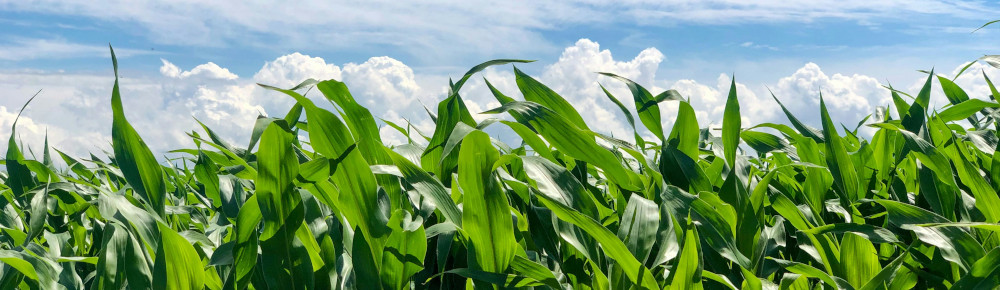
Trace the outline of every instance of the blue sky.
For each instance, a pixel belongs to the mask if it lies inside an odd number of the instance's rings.
[[[57,146],[83,148],[77,154],[106,148],[111,120],[106,104],[110,87],[109,43],[115,46],[126,81],[126,109],[132,103],[131,121],[156,132],[149,133],[157,150],[190,145],[183,132],[193,129],[192,116],[219,127],[231,141],[242,144],[248,126],[227,124],[254,118],[258,112],[282,115],[288,100],[258,90],[252,83],[272,81],[285,86],[309,77],[343,79],[383,119],[428,125],[421,104],[431,105],[441,98],[448,77],[457,77],[474,64],[494,58],[535,59],[539,62],[518,67],[538,77],[591,114],[584,119],[605,125],[597,129],[625,137],[623,118],[595,89],[598,83],[610,85],[621,98],[629,95],[612,80],[595,76],[593,71],[610,71],[632,77],[657,90],[675,88],[692,98],[702,124],[716,123],[720,106],[715,95],[726,93],[722,83],[734,74],[741,85],[741,98],[748,123],[783,122],[767,92],[769,88],[796,110],[814,110],[819,91],[835,102],[835,117],[852,124],[884,103],[889,93],[880,87],[887,82],[906,90],[926,76],[915,70],[935,68],[944,75],[978,56],[996,53],[999,25],[971,33],[977,26],[1000,17],[1000,6],[997,2],[928,0],[904,1],[684,1],[431,1],[413,5],[402,1],[304,1],[291,5],[252,5],[237,1],[0,1],[0,125],[7,128],[16,109],[37,89],[44,92],[25,115],[27,130],[21,134],[29,145],[39,138],[28,135],[49,131]],[[512,94],[516,93],[509,66],[492,69],[483,74]],[[479,109],[489,110],[491,103],[480,83],[470,83],[466,98]],[[972,91],[982,90],[981,77],[966,80]],[[977,65],[974,69],[993,74],[991,67]],[[669,108],[664,119],[673,120]]]

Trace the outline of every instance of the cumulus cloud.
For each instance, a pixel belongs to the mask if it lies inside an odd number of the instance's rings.
[[[319,57],[294,53],[266,62],[251,78],[242,78],[213,63],[205,63],[186,70],[164,59],[158,74],[123,75],[121,86],[126,115],[158,156],[171,149],[194,146],[185,132],[197,130],[196,118],[215,130],[231,143],[245,145],[257,114],[283,115],[293,103],[293,99],[257,86],[258,82],[289,88],[307,78],[343,80],[358,102],[367,107],[375,116],[404,126],[410,121],[417,131],[432,134],[434,127],[422,105],[436,111],[436,104],[445,97],[447,76],[419,74],[402,62],[389,57],[373,57],[361,63],[332,64]],[[658,49],[648,48],[629,58],[618,59],[594,41],[582,39],[564,50],[558,61],[544,66],[536,77],[573,104],[593,130],[630,140],[632,134],[619,109],[605,97],[598,85],[603,83],[635,115],[635,110],[630,91],[620,82],[594,72],[612,72],[637,81],[655,94],[673,88],[691,102],[701,127],[721,125],[732,77],[724,73],[710,80],[669,80],[656,75],[660,65],[668,59]],[[47,130],[53,146],[78,156],[109,149],[111,116],[109,98],[113,77],[109,74],[93,74],[34,71],[0,71],[0,90],[13,97],[0,99],[0,134],[9,136],[16,109],[39,88],[46,88],[25,113],[18,125],[18,138],[37,151]],[[816,63],[808,63],[771,83],[736,83],[744,126],[768,122],[787,123],[769,95],[768,87],[801,119],[813,126],[819,126],[818,101],[821,92],[835,121],[851,126],[878,107],[889,103],[889,93],[874,77],[858,74],[827,74]],[[488,69],[470,80],[460,93],[476,120],[506,115],[487,116],[479,113],[500,106],[481,79],[486,78],[507,96],[522,99],[509,65]],[[955,81],[973,97],[985,98],[990,92],[979,72],[985,72],[996,80],[997,69],[977,63]],[[668,101],[660,104],[664,127],[669,131],[676,115],[676,102]],[[406,138],[386,125],[380,131],[387,144],[406,143]],[[947,102],[936,85],[933,99],[938,108]],[[908,89],[915,94],[923,80],[914,80]],[[308,93],[313,100],[324,100],[315,90]],[[642,135],[650,136],[638,123]],[[328,106],[329,102],[319,101],[321,105]]]
[[[674,82],[671,88],[676,90],[683,96],[689,99],[696,116],[701,127],[709,126],[714,127],[721,126],[727,100],[732,83],[732,76],[721,74],[716,78],[714,86],[705,85],[690,79],[684,79]],[[762,98],[745,84],[736,82],[737,95],[740,102],[741,112],[741,123],[745,126],[772,120],[774,112],[771,100]],[[668,104],[672,111],[663,117],[672,125],[676,114],[676,106]]]
[[[252,78],[242,78],[211,61],[186,70],[164,59],[158,74],[122,75],[121,87],[126,116],[156,154],[161,155],[170,150],[194,145],[186,132],[201,131],[195,119],[206,124],[229,142],[237,145],[246,143],[258,114],[283,116],[294,102],[290,97],[258,87],[257,82],[283,87],[290,87],[306,79],[341,79],[346,82],[358,101],[377,114],[386,113],[395,122],[405,124],[404,119],[417,119],[414,124],[426,131],[433,130],[433,124],[415,117],[426,116],[422,108],[413,105],[418,97],[437,103],[417,82],[412,69],[397,60],[387,57],[374,57],[361,64],[348,63],[342,68],[317,57],[293,53],[265,63]],[[39,88],[45,88],[36,101],[28,108],[18,124],[20,140],[36,150],[48,129],[52,146],[78,156],[110,149],[110,95],[113,75],[73,74],[39,71],[0,72],[0,90],[22,98],[0,98],[0,133],[8,135],[16,108]],[[396,143],[404,143],[391,131],[382,131]],[[315,100],[323,100],[315,90],[309,94]],[[326,101],[319,101],[320,105],[328,106]],[[6,150],[5,141],[0,150]]]
[[[210,79],[234,80],[239,78],[238,76],[227,69],[223,68],[212,62],[199,65],[188,71],[183,71],[175,65],[164,59],[161,59],[162,65],[160,69],[161,74],[167,77],[183,79],[191,77],[196,77]]]
[[[822,94],[832,118],[846,124],[855,124],[865,116],[872,113],[876,106],[881,106],[891,101],[889,92],[875,79],[869,76],[857,74],[849,75],[835,74],[830,76],[823,72],[817,64],[809,62],[789,76],[779,79],[773,90],[774,94],[793,112],[818,112],[820,94]],[[814,124],[819,124],[818,114],[802,114],[798,117]]]
[[[341,68],[333,64],[329,64],[323,59],[319,57],[313,57],[296,52],[279,57],[272,61],[265,63],[261,69],[253,76],[254,81],[264,84],[284,88],[291,87],[308,78],[325,79],[341,79]]]
[[[362,105],[370,107],[374,106],[385,107],[394,111],[411,107],[418,95],[422,93],[422,89],[417,83],[412,69],[398,60],[385,56],[371,58],[365,62],[360,64],[349,63],[344,66],[344,82],[350,85],[350,89],[357,92],[355,96]]]

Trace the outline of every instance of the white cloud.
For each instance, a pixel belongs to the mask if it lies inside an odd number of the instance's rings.
[[[790,76],[781,78],[773,89],[774,94],[793,112],[819,112],[819,97],[821,92],[825,100],[832,119],[848,125],[854,125],[865,116],[874,112],[875,106],[882,106],[891,101],[889,92],[874,78],[860,74],[848,75],[836,74],[829,76],[820,69],[819,65],[812,63],[807,63]],[[799,113],[797,117],[813,124],[819,124],[819,114]]]
[[[433,128],[423,111],[414,101],[420,97],[436,105],[435,98],[423,90],[409,67],[393,58],[376,57],[360,64],[347,63],[343,69],[333,64],[327,64],[322,58],[293,53],[265,63],[253,78],[242,78],[211,62],[199,65],[187,71],[164,59],[158,74],[142,75],[134,78],[124,74],[121,80],[122,98],[126,116],[157,156],[173,149],[194,146],[185,132],[202,131],[193,118],[200,120],[236,146],[245,146],[258,114],[284,115],[294,102],[290,97],[258,87],[256,83],[272,84],[281,87],[290,87],[308,78],[321,80],[343,78],[360,103],[370,108],[374,114],[391,113],[394,122],[402,122],[402,118],[415,119],[415,125],[428,132]],[[0,90],[14,96],[24,96],[23,100],[15,97],[0,99],[0,127],[0,133],[9,136],[9,128],[15,114],[10,108],[17,108],[40,87],[45,89],[28,108],[18,124],[20,137],[29,147],[38,149],[45,132],[49,131],[51,145],[77,156],[110,149],[110,93],[113,82],[113,75],[76,74],[36,71],[0,72]],[[314,100],[323,98],[315,91],[310,94]],[[5,141],[0,150],[6,150]]]
[[[344,81],[354,93],[354,97],[365,107],[383,107],[394,111],[409,108],[414,104],[418,96],[422,93],[422,89],[417,83],[412,69],[398,60],[385,56],[381,57],[373,57],[361,64],[347,63],[343,69]]]
[[[751,42],[747,41],[749,42],[744,42],[738,45],[741,46],[739,47],[758,49],[766,49],[774,51],[776,51],[781,50],[778,48],[773,46]]]
[[[608,49],[601,50],[598,43],[587,39],[581,39],[572,46],[565,49],[557,62],[545,68],[540,80],[576,106],[593,130],[608,133],[613,133],[617,136],[632,136],[623,130],[626,125],[619,109],[607,98],[598,85],[598,81],[610,88],[617,98],[624,103],[631,104],[631,94],[620,81],[599,75],[598,72],[610,72],[630,79],[643,85],[654,94],[661,91],[653,85],[659,65],[666,57],[656,48],[646,48],[630,61],[616,61]],[[629,106],[633,111],[635,106]]]
[[[280,93],[257,87],[257,82],[288,88],[307,78],[343,80],[359,103],[367,107],[375,116],[405,126],[407,120],[424,133],[431,134],[434,126],[425,113],[422,104],[436,112],[437,103],[445,97],[446,76],[417,74],[406,64],[390,57],[373,57],[362,63],[349,63],[339,67],[320,58],[294,53],[266,62],[252,78],[243,78],[209,62],[186,71],[164,59],[158,73],[122,78],[122,94],[127,116],[157,155],[172,149],[194,146],[184,133],[199,129],[192,117],[198,118],[237,146],[244,146],[258,113],[282,116],[294,101]],[[632,134],[619,109],[604,96],[597,84],[602,83],[634,113],[631,94],[621,82],[594,73],[603,71],[616,73],[637,81],[655,94],[669,88],[676,89],[692,103],[701,126],[717,126],[721,123],[731,79],[726,73],[709,80],[669,80],[656,75],[659,67],[667,58],[656,48],[645,49],[630,59],[616,59],[610,51],[587,39],[582,39],[564,50],[559,60],[543,67],[538,78],[574,105],[592,129],[630,140]],[[7,135],[16,109],[39,88],[46,89],[25,112],[19,124],[19,138],[37,151],[47,129],[53,146],[77,156],[108,149],[111,119],[109,99],[113,75],[34,71],[0,71],[0,90],[13,97],[0,99],[0,135]],[[851,126],[878,106],[888,104],[889,93],[873,77],[857,74],[826,73],[816,63],[807,63],[790,74],[771,83],[736,83],[744,126],[768,122],[786,123],[785,116],[777,108],[766,89],[765,84],[801,119],[814,126],[819,126],[818,97],[822,93],[836,122]],[[500,106],[481,80],[485,76],[503,93],[521,100],[510,65],[490,68],[472,78],[461,92],[469,109],[479,121],[490,116],[477,113]],[[957,82],[973,97],[985,98],[989,91],[982,79],[980,70],[994,77],[998,69],[975,63]],[[665,129],[669,130],[676,115],[677,102],[667,101],[660,105]],[[386,125],[380,132],[386,142],[397,145],[407,140]],[[922,81],[916,79],[908,90],[915,93]],[[935,104],[944,104],[936,85]],[[315,100],[323,99],[314,91],[309,94]]]
[[[273,61],[265,63],[263,67],[254,75],[253,79],[257,82],[281,88],[289,88],[308,78],[325,79],[341,79],[341,71],[339,67],[333,64],[327,64],[325,60],[319,57],[313,57],[296,52],[291,54],[285,55],[277,58]]]
[[[175,65],[164,59],[161,60],[163,64],[160,69],[161,74],[167,77],[183,79],[191,77],[198,77],[210,79],[234,80],[239,78],[238,76],[227,69],[223,68],[212,62],[199,65],[188,71],[182,71]]]

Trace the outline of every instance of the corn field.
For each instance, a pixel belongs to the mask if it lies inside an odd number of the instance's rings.
[[[984,73],[993,95],[971,97],[949,79],[929,72],[925,85],[914,96],[889,88],[893,104],[879,109],[854,128],[835,125],[820,97],[821,128],[808,127],[781,105],[789,125],[769,123],[743,128],[734,81],[730,90],[721,128],[700,128],[691,104],[699,98],[671,90],[655,95],[641,85],[611,73],[604,74],[628,86],[639,122],[619,98],[604,90],[636,132],[632,143],[591,131],[577,110],[560,95],[514,67],[516,83],[523,101],[486,83],[501,106],[484,113],[497,116],[477,123],[459,93],[466,81],[487,67],[527,61],[498,59],[478,65],[450,85],[450,93],[430,115],[437,127],[429,137],[405,124],[387,123],[409,139],[408,145],[384,146],[374,114],[356,102],[343,82],[308,80],[290,90],[260,85],[297,102],[283,118],[258,117],[248,145],[229,144],[206,126],[189,134],[196,146],[172,151],[186,156],[179,162],[159,162],[125,117],[117,77],[117,61],[112,50],[116,79],[112,92],[112,152],[107,156],[73,157],[45,146],[40,160],[27,157],[15,138],[15,121],[0,176],[0,289],[703,289],[888,289],[933,288],[990,289],[1000,286],[1000,158],[997,133],[1000,103],[988,100],[1000,95]],[[506,127],[520,136],[520,144],[505,144],[483,130],[490,126]],[[660,111],[664,101],[679,104],[673,128],[664,128]],[[929,107],[930,94],[940,89],[951,103],[938,111]],[[316,91],[337,110],[326,110],[302,94]],[[861,125],[877,130],[869,141],[858,136]],[[56,166],[52,158],[61,158],[68,166]]]

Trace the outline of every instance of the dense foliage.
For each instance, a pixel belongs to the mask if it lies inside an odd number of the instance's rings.
[[[44,147],[41,160],[25,158],[12,133],[5,159],[0,215],[0,288],[197,289],[369,289],[542,288],[571,289],[734,288],[809,289],[994,288],[1000,285],[1000,196],[1000,156],[997,152],[998,102],[970,97],[952,81],[929,72],[925,86],[909,101],[892,88],[893,106],[877,110],[867,123],[878,130],[869,141],[858,137],[858,127],[836,126],[821,99],[822,128],[810,128],[782,107],[791,126],[769,123],[743,129],[735,85],[730,89],[721,130],[700,127],[689,101],[699,96],[683,96],[672,90],[656,95],[628,79],[608,74],[630,88],[640,124],[656,138],[645,140],[636,132],[634,144],[593,132],[570,102],[515,67],[516,82],[524,102],[489,87],[502,106],[486,113],[512,117],[475,122],[458,92],[469,78],[486,67],[524,61],[498,59],[475,67],[451,86],[451,92],[430,115],[437,127],[429,138],[410,126],[388,123],[412,140],[408,145],[384,146],[372,113],[357,103],[341,81],[309,81],[289,90],[266,87],[298,101],[284,118],[259,117],[248,146],[228,144],[206,126],[190,134],[197,147],[173,151],[190,157],[170,163],[160,163],[125,118],[116,78],[112,95],[113,156],[79,159]],[[506,126],[521,137],[521,144],[505,144],[482,131],[489,126]],[[952,104],[938,112],[928,109],[934,79]],[[665,101],[679,104],[673,128],[663,128],[659,106]],[[327,111],[299,93],[313,88],[337,109]],[[604,90],[636,129],[635,118],[617,97]],[[69,166],[56,166],[51,159],[61,157]],[[1000,95],[987,78],[994,96]]]

